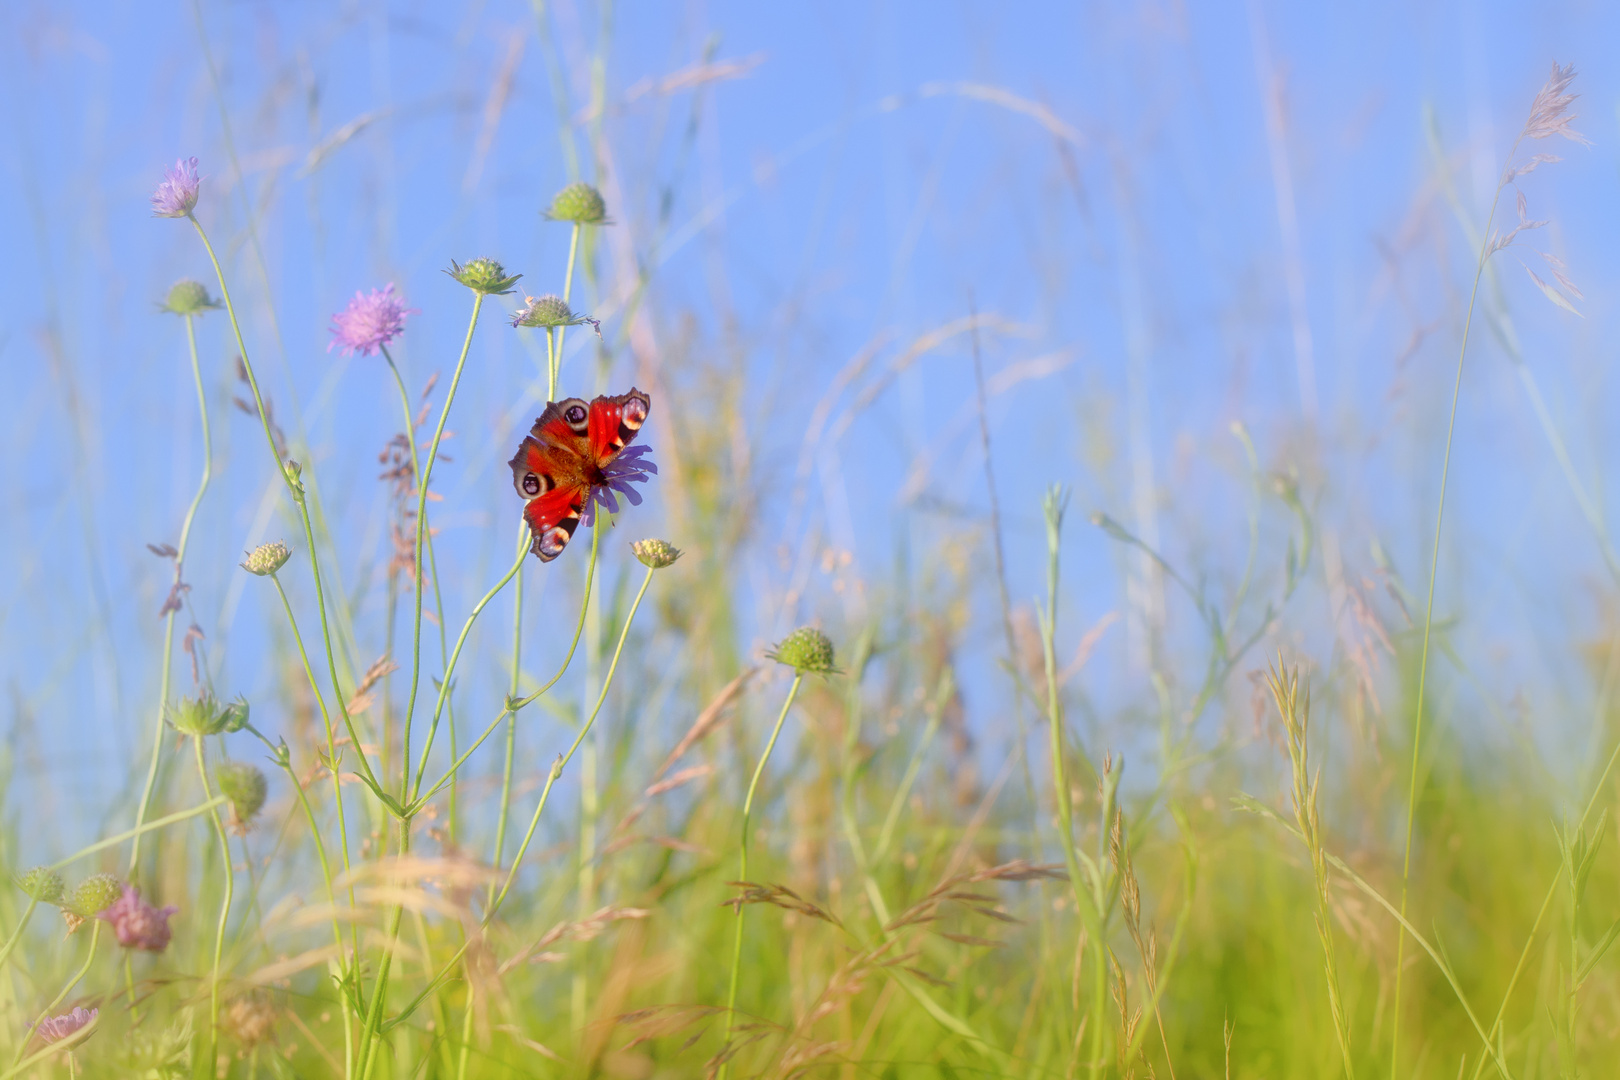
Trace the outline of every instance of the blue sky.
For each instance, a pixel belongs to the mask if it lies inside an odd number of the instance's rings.
[[[1462,221],[1483,222],[1505,154],[1553,60],[1575,64],[1584,146],[1535,146],[1566,158],[1522,180],[1531,215],[1551,223],[1495,260],[1523,363],[1477,321],[1464,387],[1438,603],[1492,698],[1564,714],[1590,696],[1580,645],[1597,634],[1612,583],[1536,410],[1537,393],[1598,513],[1612,485],[1612,358],[1619,88],[1613,11],[1599,4],[709,4],[525,5],[207,3],[13,4],[0,15],[6,155],[0,178],[0,380],[8,410],[0,523],[0,647],[17,753],[61,790],[141,754],[149,724],[167,569],[143,545],[174,540],[201,458],[182,326],[154,306],[178,277],[208,278],[208,264],[189,226],[149,217],[146,199],[167,163],[196,154],[206,177],[200,213],[238,290],[249,347],[282,419],[317,471],[340,544],[375,553],[384,519],[374,453],[399,424],[380,363],[326,351],[328,318],[357,290],[391,281],[419,309],[397,354],[413,387],[454,362],[469,299],[442,271],[452,258],[499,257],[535,292],[558,290],[568,234],[539,216],[551,193],[578,173],[603,185],[618,225],[604,232],[599,290],[582,280],[576,306],[602,315],[611,349],[602,370],[586,333],[575,333],[563,383],[572,393],[616,392],[651,371],[679,383],[691,355],[736,357],[764,517],[738,581],[759,647],[798,621],[858,615],[812,568],[826,549],[850,552],[848,575],[880,587],[900,545],[936,553],[958,538],[992,581],[969,334],[900,364],[909,343],[977,311],[1012,591],[1020,603],[1042,587],[1041,490],[1070,485],[1063,650],[1112,610],[1126,617],[1104,640],[1086,693],[1101,714],[1145,701],[1138,563],[1085,519],[1098,509],[1147,534],[1214,599],[1233,595],[1246,553],[1251,477],[1231,424],[1245,424],[1266,475],[1295,473],[1318,524],[1316,560],[1267,643],[1338,658],[1365,636],[1332,583],[1349,580],[1391,628],[1403,619],[1378,565],[1385,555],[1413,593],[1425,586],[1444,425],[1474,258]],[[228,323],[212,315],[199,324],[218,461],[188,577],[220,685],[269,696],[270,600],[234,567],[240,549],[287,533],[255,426],[234,410]],[[535,351],[494,312],[478,330],[439,489],[447,607],[463,611],[504,568],[516,510],[502,463],[535,409]],[[1537,249],[1561,257],[1584,294],[1578,319],[1544,300],[1520,263],[1548,276]],[[1293,525],[1284,505],[1265,497],[1260,566],[1275,581]],[[1191,606],[1170,589],[1162,603],[1169,647],[1200,655]],[[970,679],[983,722],[995,716],[994,669]],[[632,534],[654,534],[673,517],[654,492]],[[640,272],[648,289],[632,319],[614,290]],[[594,78],[602,81],[601,154],[592,155]],[[838,374],[871,347],[871,367],[841,390]],[[356,555],[338,573],[353,588],[371,563]],[[469,694],[493,695],[494,660]],[[821,403],[824,436],[804,439]]]

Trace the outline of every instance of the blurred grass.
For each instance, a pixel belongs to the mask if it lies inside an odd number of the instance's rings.
[[[662,338],[627,314],[605,342],[580,344],[571,375],[612,393],[626,377],[654,393],[667,535],[690,554],[656,579],[597,728],[548,813],[501,915],[482,932],[499,781],[494,738],[451,802],[441,796],[414,822],[414,864],[392,863],[382,804],[350,784],[365,979],[373,979],[393,905],[407,908],[388,1005],[421,1004],[390,1027],[374,1076],[698,1076],[728,1063],[736,1076],[1320,1077],[1341,1071],[1317,931],[1310,853],[1280,823],[1237,804],[1245,793],[1292,821],[1282,726],[1252,679],[1274,649],[1310,683],[1323,846],[1393,904],[1399,896],[1403,795],[1418,682],[1417,584],[1381,567],[1326,628],[1288,605],[1301,580],[1334,588],[1313,528],[1323,482],[1306,451],[1266,477],[1251,454],[1232,491],[1254,501],[1255,534],[1245,552],[1199,551],[1196,571],[1159,557],[1108,518],[1136,607],[1125,615],[1153,692],[1106,713],[1086,693],[1089,668],[1057,653],[1075,839],[1107,914],[1102,941],[1082,932],[1061,851],[1045,744],[1014,735],[1044,722],[1046,666],[1032,608],[994,600],[993,519],[945,506],[935,544],[897,552],[890,576],[859,575],[823,535],[805,526],[769,591],[749,575],[785,465],[757,455],[773,401],[805,393],[795,372],[762,391],[748,341],[713,342],[689,322],[656,323]],[[1439,621],[1413,830],[1410,921],[1440,951],[1485,1025],[1503,1008],[1501,1055],[1516,1077],[1599,1075],[1620,1050],[1614,958],[1602,956],[1574,989],[1616,914],[1614,849],[1600,846],[1582,904],[1567,894],[1557,836],[1590,792],[1568,789],[1540,756],[1531,706],[1508,703],[1487,731],[1473,713],[1493,707]],[[311,836],[283,775],[272,773],[272,800],[251,834],[234,840],[236,895],[225,954],[226,1031],[218,1075],[317,1076],[340,1073],[345,1038]],[[152,836],[133,877],[152,900],[182,908],[167,952],[126,958],[107,942],[67,1001],[102,1010],[90,1042],[33,1066],[37,1075],[198,1076],[222,868],[199,819]],[[1472,1076],[1485,1052],[1452,988],[1423,951],[1407,948],[1400,1061],[1388,1060],[1397,929],[1389,913],[1333,869],[1326,898],[1352,1057],[1360,1075]],[[390,634],[389,540],[374,528],[366,545],[319,512],[322,553],[345,571],[331,586],[342,674],[351,686]],[[759,632],[808,612],[837,642],[843,675],[806,680],[755,806],[749,887],[732,883],[742,795],[788,681],[756,648]],[[88,942],[41,908],[0,980],[0,1063],[32,1053],[26,1027],[83,961]],[[275,717],[326,832],[334,822],[317,713],[291,639],[273,619],[263,635],[275,681],[254,715]],[[643,528],[633,508],[617,524],[569,691],[540,703],[565,730],[597,693],[639,573],[619,544]],[[8,800],[0,869],[21,872],[20,848],[70,853],[70,807],[116,833],[132,818],[133,791],[46,790],[32,806]],[[628,259],[587,242],[583,256],[589,311],[635,312],[669,221],[667,198],[651,231],[614,234]],[[540,684],[576,601],[583,558],[578,546],[527,602],[522,687]],[[1614,744],[1614,648],[1574,642],[1589,686],[1560,688],[1559,703],[1594,699],[1583,782],[1595,782]],[[591,123],[573,126],[599,163],[614,153],[598,54],[564,56],[541,34],[548,69],[590,87]],[[564,733],[549,726],[537,753],[527,712],[511,815],[525,824]],[[509,676],[498,602],[459,679],[504,686]],[[159,813],[197,805],[204,793],[167,735]],[[733,897],[748,889],[735,1039],[724,1043]],[[0,781],[31,770],[29,712],[19,706]],[[1129,455],[1088,424],[1088,462],[1123,474]],[[849,408],[863,409],[916,354],[903,347]],[[117,848],[75,863],[68,879],[125,868]],[[8,937],[25,914],[21,892],[0,889],[0,931]],[[428,980],[465,944],[468,959],[436,990]],[[1045,554],[1010,538],[1008,562],[1034,566]],[[370,711],[366,724],[398,723],[397,695]],[[482,728],[490,711],[463,706],[459,737]],[[677,761],[669,755],[701,717],[711,724]],[[312,595],[288,568],[307,635]],[[689,150],[703,128],[696,103],[681,136]],[[1132,888],[1140,892],[1140,934],[1125,925]],[[219,545],[197,559],[229,568],[237,556]],[[1060,613],[1061,641],[1110,626],[1076,627]],[[231,754],[258,761],[260,750],[239,735]],[[86,622],[110,639],[112,615],[96,611]],[[1522,951],[1527,960],[1514,995],[1501,1005]],[[1612,806],[1614,777],[1605,775],[1597,805]]]

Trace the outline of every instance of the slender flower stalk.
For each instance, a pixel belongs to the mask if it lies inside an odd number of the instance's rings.
[[[195,330],[195,317],[210,302],[204,293],[203,303],[183,312],[200,417],[203,443],[203,465],[200,481],[183,522],[174,560],[176,585],[180,582],[192,527],[198,507],[211,481],[211,440],[205,388],[201,378]],[[146,777],[135,823],[138,831],[150,810],[164,741],[164,717],[169,698],[175,621],[179,608],[167,604],[167,608],[160,676],[159,702],[155,717],[152,748]],[[138,865],[142,832],[137,831],[132,842],[128,871],[132,876]]]
[[[779,737],[790,709],[802,683],[805,672],[799,669],[795,674],[788,693],[764,750],[759,759],[748,787],[743,807],[739,846],[739,882],[747,882],[749,878],[749,836],[752,807],[760,779]],[[725,1043],[729,1044],[735,1027],[736,1003],[742,951],[745,905],[740,902],[736,906],[736,920],[727,997]],[[721,1066],[719,1075],[722,1080],[729,1075],[729,1060]]]
[[[223,895],[217,925],[209,985],[209,1015],[208,1034],[203,1061],[214,1062],[216,1054],[220,1005],[220,973],[225,935],[234,889],[234,876],[228,835],[223,821],[216,807],[210,814],[220,844],[221,870],[223,877]],[[213,797],[205,761],[202,736],[193,736],[193,741],[196,763],[205,798]]]
[[[53,1043],[70,1036],[88,1025],[96,1017],[94,1012],[79,1023],[79,1017],[73,1014],[52,1020],[51,1014],[86,975],[93,963],[99,941],[101,925],[99,920],[92,924],[91,936],[84,961],[52,1000],[42,1011],[34,1026],[47,1043]],[[12,1062],[12,1072],[16,1071],[28,1046],[28,1040],[22,1039],[18,1043]],[[85,1011],[76,1009],[75,1014]]]

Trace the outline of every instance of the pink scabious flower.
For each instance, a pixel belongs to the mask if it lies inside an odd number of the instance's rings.
[[[406,308],[401,299],[395,295],[393,282],[380,290],[374,289],[369,295],[358,291],[345,309],[333,316],[332,339],[327,348],[340,347],[343,355],[372,356],[403,332],[405,316],[419,313],[419,309]]]
[[[165,179],[159,184],[151,197],[154,216],[173,218],[189,216],[197,202],[201,176],[197,172],[197,157],[178,159],[174,167],[165,170]]]
[[[120,944],[127,948],[156,952],[164,951],[170,940],[171,930],[167,920],[180,909],[171,905],[158,909],[140,898],[139,889],[125,884],[122,896],[110,906],[98,913],[98,917],[111,925]]]
[[[581,523],[587,527],[593,527],[595,523],[595,508],[599,504],[609,513],[618,513],[620,508],[615,493],[623,494],[632,505],[640,505],[643,496],[629,484],[646,482],[651,474],[658,474],[657,466],[650,458],[651,449],[648,445],[638,444],[627,447],[602,469],[603,483],[592,487],[590,496],[581,514]]]
[[[38,1025],[36,1030],[45,1043],[54,1043],[65,1039],[81,1030],[97,1018],[99,1010],[76,1007],[70,1012],[59,1016],[44,1018]]]

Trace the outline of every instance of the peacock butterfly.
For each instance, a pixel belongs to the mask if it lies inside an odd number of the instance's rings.
[[[619,509],[615,493],[624,495],[633,505],[641,503],[641,495],[629,484],[643,482],[658,469],[647,457],[650,449],[643,445],[626,448],[635,438],[650,412],[650,397],[636,388],[617,396],[600,396],[588,403],[579,397],[549,403],[509,463],[517,493],[525,500],[524,517],[532,533],[531,551],[544,563],[560,556],[579,524],[593,525],[597,504],[615,514]]]

